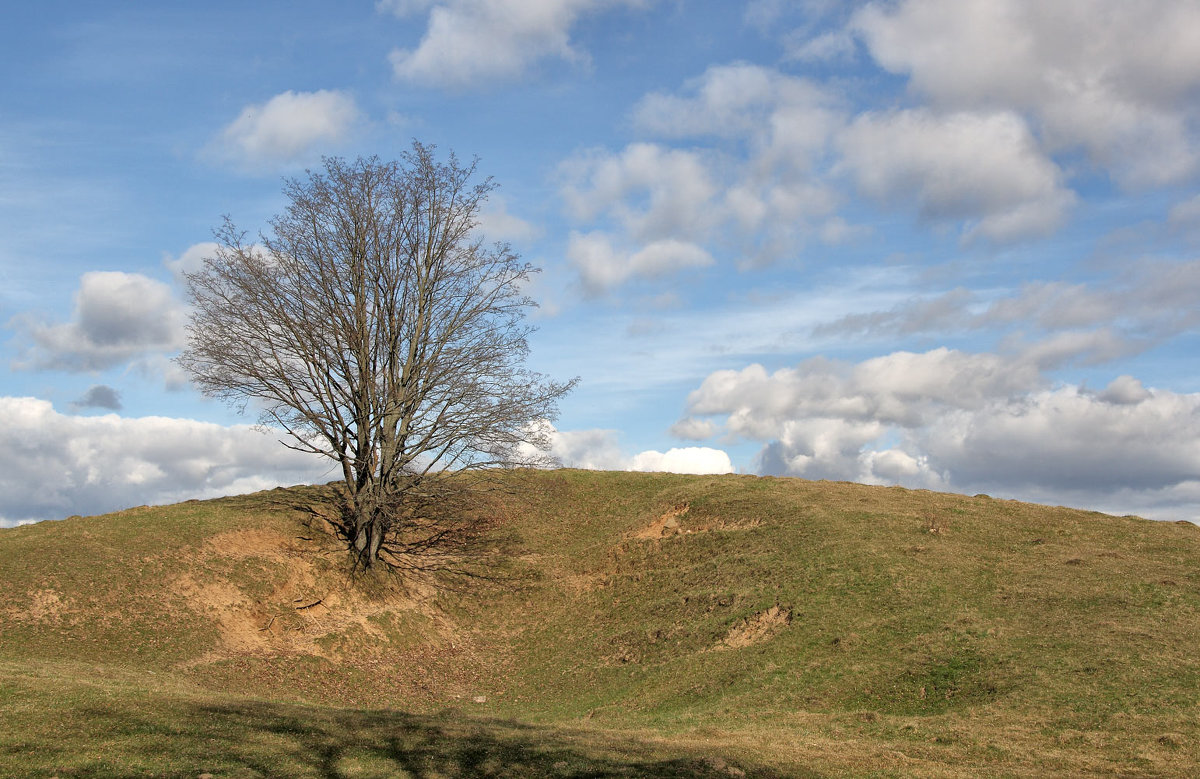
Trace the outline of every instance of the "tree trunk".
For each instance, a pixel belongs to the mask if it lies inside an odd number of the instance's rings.
[[[365,568],[370,568],[378,558],[384,535],[384,526],[381,518],[377,515],[364,518],[360,520],[354,542],[355,555],[357,564]]]

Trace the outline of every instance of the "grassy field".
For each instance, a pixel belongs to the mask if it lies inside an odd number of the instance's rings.
[[[992,499],[793,479],[556,471],[522,475],[516,490],[481,509],[490,520],[480,568],[489,579],[348,577],[337,544],[297,506],[319,505],[325,491],[307,487],[0,530],[0,776],[764,776],[1195,775],[1200,768],[1200,528]]]

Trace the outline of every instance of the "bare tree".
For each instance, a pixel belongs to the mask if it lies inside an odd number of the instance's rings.
[[[525,465],[548,444],[541,421],[555,417],[557,401],[575,382],[556,382],[526,369],[528,327],[523,318],[533,303],[522,290],[534,270],[503,244],[487,245],[477,235],[479,209],[494,186],[490,179],[472,184],[477,164],[462,166],[452,154],[445,163],[435,160],[433,148],[416,142],[400,161],[325,159],[324,170],[285,183],[288,205],[254,244],[227,219],[216,233],[219,247],[199,271],[187,276],[192,313],[187,346],[178,359],[204,393],[259,410],[263,424],[286,431],[292,448],[328,457],[341,467],[343,507],[332,521],[359,566],[397,565],[401,534],[447,494],[448,472]]]

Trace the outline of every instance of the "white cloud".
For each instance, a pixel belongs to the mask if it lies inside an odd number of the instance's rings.
[[[786,55],[788,59],[803,62],[827,62],[852,59],[856,52],[856,44],[853,36],[845,31],[834,31],[820,34],[810,38],[792,38],[786,41]]]
[[[771,157],[769,161],[806,168],[825,147],[830,137],[843,123],[844,110],[838,97],[817,83],[761,66],[741,62],[712,66],[702,75],[686,82],[680,94],[650,93],[640,100],[633,113],[634,125],[648,134],[669,138],[688,138],[708,136],[743,139]]]
[[[578,270],[586,291],[590,294],[602,293],[632,278],[658,278],[683,269],[706,267],[713,264],[713,258],[702,248],[693,244],[671,239],[655,241],[634,252],[621,251],[612,246],[609,236],[599,232],[581,234],[572,232],[568,245],[567,257]]]
[[[1123,377],[1098,396],[1072,387],[1037,392],[1014,401],[993,403],[973,413],[951,412],[938,419],[920,437],[920,444],[933,460],[952,466],[955,482],[1016,490],[1029,485],[1045,488],[1088,489],[1104,494],[1119,488],[1138,490],[1168,488],[1196,478],[1200,471],[1200,394],[1179,394],[1158,390],[1131,394],[1128,377]]]
[[[865,445],[879,439],[885,431],[885,426],[874,420],[850,420],[818,417],[809,419],[791,419],[784,421],[779,429],[777,438],[760,452],[757,465],[763,473],[778,475],[783,474],[815,479],[854,480],[869,481],[868,474],[863,474],[859,459],[860,452]]]
[[[630,456],[625,455],[620,448],[617,431],[603,429],[559,431],[552,424],[541,422],[550,443],[549,454],[564,466],[594,470],[662,471],[678,473],[701,474],[730,473],[734,470],[728,454],[721,450],[705,447],[691,447],[673,448],[665,452],[649,450]],[[527,446],[523,451],[527,456],[534,453]]]
[[[1112,328],[1105,327],[1092,330],[1070,330],[1054,333],[1038,340],[1026,342],[1018,337],[1011,337],[1001,342],[1006,351],[1019,352],[1026,362],[1037,366],[1039,370],[1047,371],[1071,365],[1099,365],[1136,354],[1151,346],[1152,342],[1136,339],[1119,333]]]
[[[218,153],[225,158],[253,166],[302,161],[319,151],[325,151],[345,141],[363,118],[353,97],[340,90],[320,90],[313,92],[296,92],[289,90],[275,96],[264,103],[246,106],[236,119],[223,130],[216,143]]]
[[[854,364],[817,358],[769,374],[761,365],[753,364],[743,369],[712,372],[686,400],[689,415],[726,415],[725,430],[748,439],[769,439],[790,420],[822,418],[875,422],[906,427],[920,426],[947,407],[971,409],[980,407],[990,399],[1024,393],[1045,383],[1034,362],[991,354],[970,354],[942,347],[923,353],[900,351]]]
[[[203,268],[204,260],[215,256],[219,246],[216,242],[200,242],[190,246],[177,256],[164,253],[163,264],[172,274],[177,284],[182,286],[185,282],[185,274],[197,272]]]
[[[562,191],[568,210],[576,220],[593,220],[608,215],[624,228],[632,241],[645,242],[674,237],[707,235],[712,221],[712,200],[718,191],[700,154],[691,151],[668,149],[655,144],[636,143],[628,146],[619,154],[596,151],[575,157],[562,165],[561,174],[567,179]]]
[[[957,113],[943,116],[920,108],[882,114],[868,113],[858,116],[840,140],[846,164],[862,192],[887,204],[904,207],[914,204],[922,218],[936,222],[964,220],[967,224],[966,240],[979,235],[999,242],[1051,234],[1063,221],[1076,197],[1062,185],[1061,171],[1039,149],[1023,120],[1013,113]]]
[[[747,231],[761,231],[787,221],[829,214],[834,198],[818,175],[829,151],[832,138],[844,128],[846,110],[837,94],[809,80],[783,74],[776,70],[746,63],[710,66],[701,77],[689,80],[679,94],[651,93],[643,98],[634,111],[634,126],[651,135],[675,139],[724,139],[733,143],[737,160],[722,160],[725,197],[720,218],[736,220]]]
[[[166,284],[137,273],[95,271],[84,274],[74,298],[74,308],[70,322],[49,325],[26,316],[17,320],[16,326],[32,344],[16,367],[82,372],[103,370],[151,353],[171,352],[181,347],[184,339],[184,307]]]
[[[649,450],[634,456],[627,469],[635,471],[650,472],[666,472],[688,474],[717,474],[732,473],[734,469],[727,453],[721,450],[705,447],[670,448],[666,453],[653,450]]]
[[[693,417],[685,417],[672,425],[669,431],[673,436],[688,440],[703,440],[713,437],[718,431],[718,426],[712,419],[701,419]]]
[[[1152,397],[1150,391],[1146,389],[1140,381],[1130,375],[1121,375],[1112,381],[1105,390],[1097,395],[1100,400],[1111,404],[1126,405],[1138,404]]]
[[[733,252],[742,267],[764,265],[796,253],[811,236],[834,243],[852,236],[855,228],[832,216],[840,197],[825,179],[833,137],[845,122],[841,99],[813,82],[749,63],[712,66],[676,93],[657,92],[646,95],[633,111],[634,126],[645,134],[687,146],[669,146],[659,142],[635,141],[619,151],[595,150],[572,157],[560,166],[564,204],[574,222],[621,232],[621,244],[642,246],[656,241],[671,240],[700,246],[710,253],[719,248]]]
[[[769,374],[760,366],[712,373],[687,399],[688,425],[707,420],[733,436],[765,442],[756,462],[760,472],[973,492],[984,491],[1029,499],[1089,505],[1115,511],[1149,513],[1154,516],[1198,518],[1200,503],[1191,487],[1200,473],[1200,393],[1182,394],[1147,388],[1130,375],[1118,376],[1100,393],[1072,386],[1049,388],[1033,355],[970,354],[938,349],[920,354],[899,352],[852,364],[817,359]]]
[[[549,58],[575,63],[587,62],[587,54],[572,45],[570,30],[582,16],[618,5],[637,5],[628,0],[417,0],[391,0],[379,4],[379,8],[404,16],[429,11],[428,26],[416,49],[394,49],[389,57],[397,78],[421,84],[460,88],[517,78],[538,61]]]
[[[1018,294],[996,300],[978,317],[980,324],[990,325],[1017,322],[1035,322],[1045,328],[1086,326],[1115,320],[1123,311],[1132,312],[1129,297],[1123,303],[1117,299],[1118,290],[1115,286],[1099,289],[1081,284],[1069,284],[1057,281],[1039,282],[1025,284]]]
[[[150,381],[161,381],[164,389],[170,392],[180,391],[191,387],[191,375],[184,369],[171,357],[162,353],[145,355],[135,360],[130,366],[132,373]]]
[[[1041,0],[908,0],[895,4],[874,3],[856,14],[850,27],[862,36],[873,57],[887,70],[908,75],[913,89],[947,110],[1017,110],[1031,117],[1052,149],[1080,148],[1123,183],[1137,186],[1162,184],[1181,180],[1197,171],[1196,102],[1191,99],[1200,81],[1200,6],[1187,0],[1048,2]]]
[[[600,429],[569,431],[560,431],[548,423],[542,423],[550,442],[549,455],[565,466],[593,470],[623,470],[625,459],[621,452],[617,438],[618,434],[616,430]]]
[[[476,231],[487,242],[509,242],[518,243],[535,240],[541,235],[541,228],[509,212],[504,198],[493,193],[478,216]]]
[[[0,508],[0,526],[10,526],[24,520],[55,519],[74,514],[96,514],[142,504],[160,504],[248,492],[275,486],[328,480],[329,462],[284,448],[275,437],[248,426],[225,427],[191,420],[158,417],[126,418],[113,414],[86,417],[60,414],[46,401],[32,398],[0,397],[0,493],[5,497]]]
[[[928,457],[924,455],[914,456],[903,450],[894,448],[878,451],[872,450],[864,451],[859,454],[860,475],[859,480],[864,483],[877,484],[903,484],[916,488],[944,490],[948,487],[946,475],[935,470],[932,466]]]

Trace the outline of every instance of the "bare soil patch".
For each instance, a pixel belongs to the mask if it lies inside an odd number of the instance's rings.
[[[640,540],[657,540],[683,534],[747,530],[761,525],[761,521],[756,519],[737,521],[727,521],[721,518],[690,516],[685,524],[681,519],[690,512],[690,504],[683,503],[666,510],[648,525],[632,534],[632,538]]]
[[[204,576],[185,574],[170,581],[168,590],[183,601],[188,610],[216,622],[219,641],[192,664],[202,664],[237,656],[314,655],[334,661],[342,660],[351,643],[356,654],[374,655],[388,650],[390,635],[384,627],[393,614],[417,611],[432,630],[433,643],[452,640],[455,633],[447,619],[430,603],[437,590],[412,576],[403,589],[367,594],[346,578],[345,572],[322,565],[317,550],[306,548],[293,536],[268,528],[244,528],[215,535],[201,547],[197,569],[207,569]],[[248,563],[261,568],[254,579],[237,570]]]
[[[222,533],[208,539],[208,547],[217,555],[236,558],[263,557],[270,559],[280,559],[290,557],[298,551],[295,547],[293,538],[275,531],[256,528],[246,528]]]
[[[690,505],[685,503],[672,507],[662,514],[647,526],[633,534],[634,538],[645,540],[652,540],[664,538],[682,532],[679,518],[689,511]]]
[[[16,607],[8,610],[9,615],[16,619],[33,622],[56,622],[61,620],[65,612],[69,610],[69,605],[55,589],[41,589],[32,593],[28,606],[23,609]]]
[[[791,610],[776,605],[745,619],[734,625],[720,643],[713,647],[714,651],[744,648],[767,641],[792,622]]]

